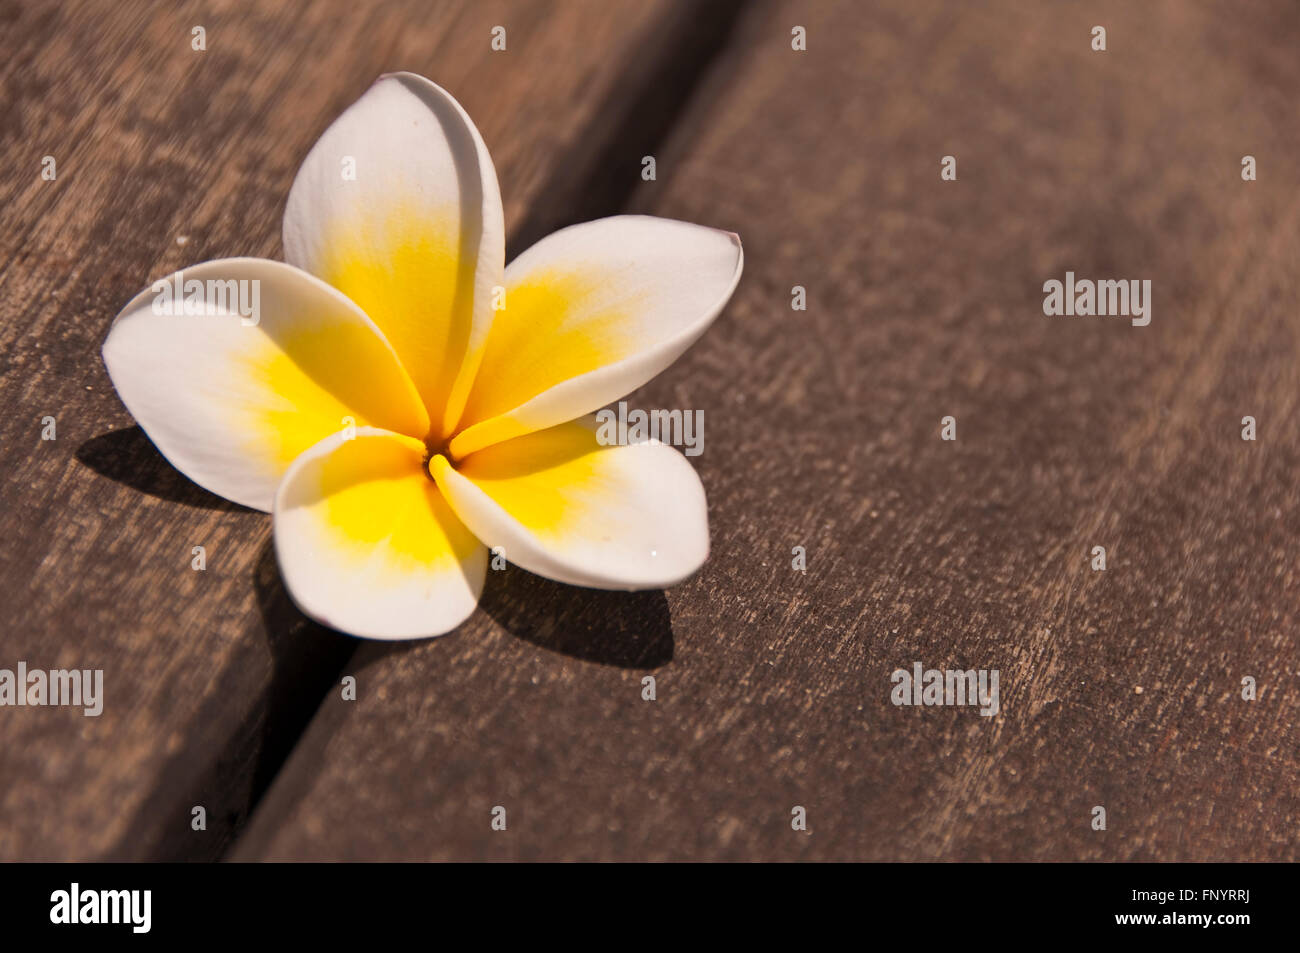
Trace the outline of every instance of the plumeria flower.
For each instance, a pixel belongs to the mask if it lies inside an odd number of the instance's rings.
[[[700,336],[727,302],[739,280],[743,254],[735,234],[654,217],[617,216],[558,230],[505,266],[503,212],[495,171],[477,128],[451,95],[422,77],[402,72],[383,77],[333,123],[306,157],[289,195],[282,229],[286,263],[246,257],[205,262],[154,284],[119,313],[102,348],[105,364],[123,402],[165,457],[197,484],[231,501],[273,513],[275,550],[288,591],[305,614],[340,631],[377,639],[425,638],[452,630],[472,613],[484,584],[491,549],[522,568],[565,583],[612,589],[659,588],[682,580],[703,565],[708,549],[706,502],[699,478],[680,452],[656,442],[604,446],[591,414],[658,375]]]

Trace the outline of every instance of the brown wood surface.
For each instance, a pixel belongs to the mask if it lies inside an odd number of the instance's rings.
[[[4,545],[0,547],[0,668],[103,668],[106,706],[98,719],[63,709],[0,709],[0,859],[211,858],[221,854],[357,643],[307,621],[286,598],[269,544],[269,519],[203,492],[169,467],[121,407],[98,352],[114,313],[153,279],[192,262],[236,255],[280,256],[281,214],[296,168],[325,126],[381,73],[405,68],[438,78],[472,113],[494,155],[509,221],[520,222],[543,199],[565,198],[576,149],[602,148],[610,107],[637,95],[647,78],[628,60],[663,58],[660,42],[683,14],[668,2],[614,6],[595,0],[548,5],[497,2],[140,4],[0,2],[0,146],[0,367]],[[508,22],[508,51],[492,52],[490,30]],[[191,806],[206,806],[208,831],[190,831]],[[57,440],[40,440],[43,416],[57,418]],[[194,545],[207,548],[207,571],[190,569]],[[56,181],[41,181],[41,159],[56,156]],[[207,51],[191,50],[192,26],[207,30]]]
[[[1300,246],[1299,11],[1289,3],[763,3],[645,11],[637,5],[519,4],[439,19],[420,39],[414,8],[313,5],[301,14],[222,9],[243,39],[208,66],[156,54],[191,20],[114,12],[91,31],[46,7],[0,16],[21,53],[5,66],[5,165],[32,170],[0,182],[5,500],[0,664],[105,665],[110,706],[98,721],[63,711],[2,710],[0,856],[212,856],[237,832],[233,859],[1296,859],[1300,796],[1297,732],[1300,409]],[[454,90],[480,125],[499,168],[515,250],[561,223],[632,209],[734,230],[744,239],[747,270],[732,304],[696,347],[631,401],[706,411],[705,453],[694,461],[709,493],[712,557],[696,578],[663,593],[599,593],[551,583],[514,568],[491,574],[480,611],[446,638],[397,646],[346,641],[300,619],[279,587],[264,517],[224,507],[172,473],[143,438],[100,436],[128,425],[95,355],[112,313],[150,277],[200,257],[277,251],[278,216],[297,161],[329,119],[379,71],[412,67]],[[1083,277],[1152,279],[1153,322],[1143,329],[1114,318],[1044,317],[1041,284],[1070,270]],[[1001,714],[892,706],[890,672],[912,665],[1001,670]],[[512,26],[510,80],[466,32],[530,15],[555,40],[530,61]],[[231,815],[219,845],[194,845],[186,806],[216,797]],[[338,44],[333,27],[346,16],[364,19],[388,41]],[[39,155],[69,149],[56,187],[37,181]],[[259,756],[277,716],[287,761]],[[193,543],[210,545],[207,574],[187,568]],[[639,184],[640,156],[657,155],[659,181]],[[56,444],[38,442],[42,414],[60,418]],[[357,676],[358,700],[340,698],[338,673]],[[958,181],[940,182],[940,157],[957,156]],[[1258,158],[1259,182],[1240,180],[1242,155]],[[1089,50],[1092,25],[1106,25],[1109,50]],[[808,28],[808,52],[789,49],[794,24]],[[790,310],[791,286],[807,287],[808,311]],[[790,830],[792,806],[807,808],[809,832]],[[1107,572],[1089,570],[1092,546],[1107,547]],[[1258,442],[1240,440],[1245,414],[1259,420]],[[507,807],[508,831],[490,829],[493,806]],[[807,572],[791,569],[791,547],[807,547]],[[957,418],[958,440],[939,439],[944,415]],[[1093,806],[1107,808],[1108,830],[1090,829]],[[644,676],[657,678],[657,701],[641,700]],[[1260,685],[1255,702],[1240,698],[1245,675]]]

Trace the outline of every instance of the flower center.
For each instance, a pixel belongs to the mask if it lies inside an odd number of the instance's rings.
[[[429,436],[424,441],[426,449],[422,462],[422,469],[427,478],[432,481],[434,479],[430,471],[430,462],[436,455],[441,455],[450,460],[452,459],[448,448],[450,440]]]

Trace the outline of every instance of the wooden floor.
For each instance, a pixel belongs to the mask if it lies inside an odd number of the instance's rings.
[[[1294,860],[1300,857],[1300,142],[1300,7],[1278,2],[610,2],[606,0],[171,4],[0,1],[0,530],[0,668],[103,668],[106,700],[100,718],[61,708],[0,708],[0,859]],[[712,556],[698,576],[666,592],[603,594],[551,583],[516,569],[492,574],[480,609],[451,636],[402,646],[358,642],[310,623],[289,602],[274,562],[268,518],[206,494],[170,468],[119,403],[98,354],[112,317],[141,287],[184,264],[237,254],[280,258],[280,218],[295,170],[318,135],[381,72],[421,72],[455,94],[478,123],[499,171],[512,255],[560,225],[633,209],[737,231],[745,243],[746,271],[730,307],[687,356],[631,399],[640,406],[703,408],[707,449],[694,462],[709,494]],[[1043,315],[1043,281],[1078,276],[1152,280],[1152,323]],[[1000,670],[1001,712],[893,705],[891,672],[925,667]],[[641,181],[642,156],[656,156],[657,181]],[[489,47],[496,24],[507,26],[507,52]],[[193,545],[207,548],[207,571],[191,570]],[[1090,49],[1095,24],[1107,27],[1107,51]],[[943,156],[957,158],[957,180],[940,180]],[[793,807],[806,808],[808,832],[791,830]],[[1242,181],[1245,154],[1257,158],[1258,181]],[[356,676],[358,700],[342,699],[342,676]],[[207,51],[191,50],[193,26],[205,26]],[[1093,546],[1106,547],[1106,571],[1089,567]],[[191,830],[193,806],[206,808],[207,831]],[[1242,440],[1242,417],[1257,419],[1258,440]],[[496,805],[508,809],[507,831],[489,826]],[[807,29],[807,51],[791,50],[793,27]],[[806,288],[807,311],[791,310],[794,285]],[[657,701],[641,700],[644,676],[656,677]],[[944,416],[956,418],[957,440],[939,438]],[[56,180],[40,178],[44,155],[57,158]],[[40,439],[45,416],[57,418],[57,440]]]

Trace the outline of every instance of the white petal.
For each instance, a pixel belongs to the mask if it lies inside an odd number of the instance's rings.
[[[157,447],[181,472],[210,491],[241,504],[270,511],[277,484],[290,463],[305,449],[354,421],[423,437],[429,422],[418,395],[389,344],[370,320],[339,292],[306,273],[280,262],[243,258],[205,262],[164,278],[133,299],[118,315],[103,346],[103,358],[118,395]],[[177,313],[171,292],[179,281],[193,289],[192,314]],[[239,307],[241,289],[247,318]]]
[[[507,268],[505,309],[497,312],[484,355],[451,451],[457,458],[501,440],[575,419],[631,392],[668,366],[702,334],[731,297],[742,270],[742,249],[737,235],[682,222],[643,216],[617,216],[562,229],[527,250]]]
[[[297,605],[309,616],[340,631],[367,638],[396,640],[440,635],[456,627],[473,611],[484,584],[487,550],[456,518],[422,467],[424,448],[422,441],[366,427],[351,438],[345,432],[328,437],[294,461],[277,492],[274,513],[274,542],[285,585]]]
[[[503,546],[506,559],[530,571],[563,582],[600,588],[625,589],[657,588],[678,582],[698,570],[708,555],[707,509],[703,487],[689,462],[672,448],[654,443],[604,447],[597,442],[593,419],[587,418],[490,446],[451,466],[443,455],[434,457],[429,468],[458,517],[489,547]]]
[[[285,213],[283,233],[286,258],[343,291],[369,315],[391,341],[425,401],[438,437],[448,432],[444,419],[458,419],[490,326],[492,289],[503,282],[504,224],[496,173],[481,137],[465,111],[448,93],[422,77],[402,72],[382,77],[329,127],[307,156],[292,186]]]

